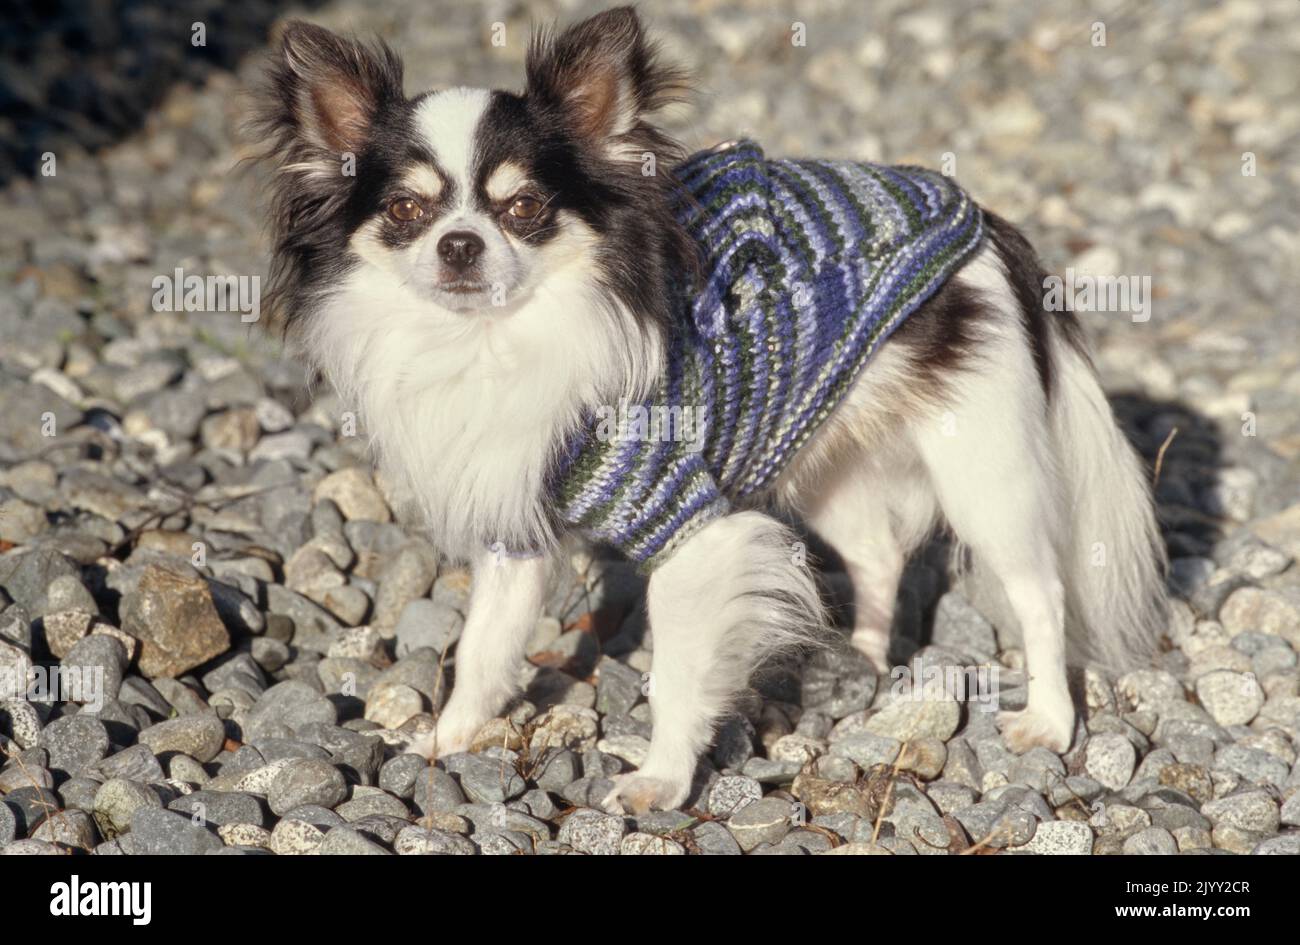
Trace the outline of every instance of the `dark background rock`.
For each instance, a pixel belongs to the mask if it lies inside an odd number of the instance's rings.
[[[61,154],[71,145],[93,150],[107,145],[139,127],[174,82],[200,83],[213,69],[234,69],[242,56],[264,44],[271,23],[289,4],[268,0],[12,0],[7,4],[0,34],[0,185],[15,175],[33,175],[45,151]],[[206,25],[206,46],[193,46],[191,25],[197,21]]]

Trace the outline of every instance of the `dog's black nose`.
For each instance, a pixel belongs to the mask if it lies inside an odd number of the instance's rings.
[[[442,236],[437,245],[438,255],[446,264],[458,270],[468,269],[477,259],[485,248],[484,242],[477,234],[467,231],[452,231]]]

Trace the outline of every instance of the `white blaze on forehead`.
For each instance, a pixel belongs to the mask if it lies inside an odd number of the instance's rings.
[[[489,103],[490,93],[484,89],[455,88],[435,93],[422,100],[415,113],[415,126],[447,175],[456,183],[456,202],[463,206],[469,203],[474,159],[476,148],[476,130]]]
[[[517,164],[507,161],[499,165],[488,178],[485,189],[489,198],[498,202],[503,201],[515,195],[529,182],[529,178],[525,170]]]

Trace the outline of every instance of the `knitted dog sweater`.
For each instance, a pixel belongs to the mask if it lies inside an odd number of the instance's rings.
[[[980,208],[948,178],[925,169],[823,160],[768,160],[754,143],[742,142],[691,156],[673,172],[687,193],[675,214],[702,250],[703,287],[682,293],[659,387],[643,404],[610,405],[559,456],[551,495],[564,523],[619,550],[648,571],[666,559],[686,538],[742,500],[768,486],[839,404],[884,339],[950,277],[981,243],[983,226]]]

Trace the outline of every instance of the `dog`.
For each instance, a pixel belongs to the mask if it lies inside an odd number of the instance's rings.
[[[450,697],[432,732],[410,746],[429,757],[460,751],[512,698],[561,538],[572,530],[610,540],[648,570],[647,617],[653,635],[652,738],[641,769],[618,776],[605,805],[612,810],[672,809],[687,800],[700,755],[757,666],[772,654],[820,637],[824,606],[785,517],[798,516],[842,557],[856,599],[850,642],[885,672],[897,589],[907,556],[942,524],[998,593],[1023,637],[1029,685],[1026,708],[998,717],[1008,746],[1066,752],[1076,732],[1066,661],[1083,658],[1122,667],[1147,658],[1163,628],[1163,550],[1144,466],[1117,426],[1071,313],[1045,311],[1043,266],[1021,233],[932,174],[865,165],[770,163],[753,149],[722,149],[689,159],[653,119],[690,90],[685,74],[665,62],[632,8],[618,8],[532,39],[522,93],[454,87],[407,97],[399,58],[383,43],[367,44],[297,21],[285,27],[255,120],[271,167],[271,308],[284,313],[286,334],[366,423],[378,467],[408,490],[440,550],[472,565],[474,581]],[[747,215],[753,187],[824,178],[841,208],[875,191],[891,195],[859,243],[813,259],[812,306],[787,303],[789,261],[763,247],[773,223]],[[725,435],[748,446],[698,450],[629,447],[589,433],[602,406],[646,404],[686,376],[679,359],[695,358],[690,376],[745,421]],[[721,290],[690,206],[706,192],[684,182],[734,173],[739,199],[719,239],[739,239]],[[731,361],[725,351],[765,311],[777,327]],[[858,360],[834,361],[843,346],[825,344],[823,315],[841,321]],[[820,233],[825,220],[785,224],[781,252]],[[780,347],[805,343],[817,352],[792,365]],[[785,390],[778,418],[753,406]],[[801,380],[815,366],[831,395]]]

